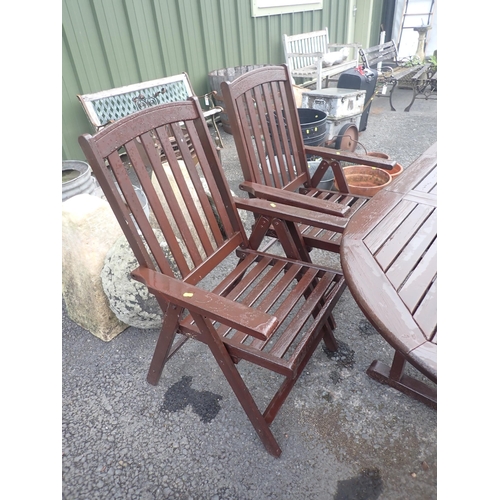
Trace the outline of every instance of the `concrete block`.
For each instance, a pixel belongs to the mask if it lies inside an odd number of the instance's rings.
[[[75,322],[103,341],[110,341],[129,326],[121,322],[111,310],[102,286],[101,272],[106,254],[122,233],[121,229],[107,201],[88,194],[79,194],[62,203],[62,291],[69,317]]]
[[[149,292],[146,286],[130,277],[130,273],[138,267],[138,262],[125,236],[121,236],[115,243],[106,255],[101,274],[103,288],[108,300],[111,309],[120,320],[129,325],[141,329],[160,328],[163,321],[163,313],[154,295]],[[171,265],[175,276],[181,279],[181,275],[171,255],[167,245],[160,230],[153,229],[164,252]]]

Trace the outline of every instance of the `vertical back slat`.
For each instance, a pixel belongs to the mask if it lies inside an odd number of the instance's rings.
[[[145,240],[160,270],[172,276],[174,275],[169,265],[166,260],[163,252],[148,220],[141,203],[137,196],[129,175],[121,158],[117,151],[113,151],[108,157],[108,162],[114,174],[116,180],[121,192],[121,196],[116,190],[114,198],[116,202],[123,197],[125,204],[125,212],[129,209],[132,214],[134,219],[128,225],[128,230],[136,235],[138,241],[141,241],[141,235],[134,222],[139,226],[142,236]],[[128,156],[136,169],[145,168],[136,146],[135,139],[124,144]],[[145,258],[149,265],[153,265],[147,250],[142,243],[141,253]]]
[[[203,203],[205,196],[200,198],[200,191],[196,185],[197,178],[193,183],[193,175],[191,171],[193,166],[193,161],[185,155],[186,143],[179,137],[185,134],[178,129],[177,125],[170,130],[179,143],[179,148],[183,161],[183,170],[180,166],[171,147],[165,131],[161,130],[160,140],[165,149],[169,150],[168,163],[173,178],[171,180],[180,194],[180,198],[176,197],[172,204],[172,208],[175,203],[175,218],[183,221],[181,232],[183,238],[188,246],[188,250],[197,266],[203,257],[212,253],[213,248],[209,240],[205,224],[201,221],[201,217],[205,215],[206,209]],[[204,256],[202,256],[198,247],[191,248],[192,242],[192,237],[188,228],[186,230],[188,217],[195,229],[195,233],[199,239],[204,252]],[[202,211],[200,214],[198,210]]]
[[[290,164],[290,179],[297,179],[299,175],[308,172],[306,155],[304,150],[304,146],[301,128],[296,106],[291,106],[290,103],[294,103],[294,97],[290,86],[285,85],[285,81],[280,81],[276,83],[279,87],[279,93],[281,96],[285,121],[290,124],[295,124],[295,127],[290,126],[288,135],[294,157],[293,169]]]
[[[206,256],[212,253],[213,249],[208,241],[205,227],[202,223],[197,208],[202,208],[196,199],[195,187],[191,184],[191,191],[188,186],[186,177],[189,173],[189,167],[192,162],[192,158],[185,155],[185,141],[180,141],[179,148],[183,163],[183,169],[179,164],[165,128],[157,129],[158,136],[167,158],[166,167],[168,174],[162,172],[161,176],[165,186],[165,197],[173,217],[179,229],[178,237],[182,239],[187,251],[192,259],[195,265],[199,265]],[[174,131],[169,131],[176,137]],[[188,180],[191,183],[191,175]]]
[[[186,123],[186,127],[190,135],[192,144],[199,160],[198,168],[201,170],[205,184],[203,188],[208,187],[212,201],[207,213],[207,217],[215,239],[218,245],[222,244],[224,239],[221,230],[228,236],[234,234],[234,228],[225,206],[228,200],[224,201],[220,193],[226,193],[226,190],[220,190],[220,183],[226,184],[228,193],[230,191],[225,179],[216,179],[216,173],[212,170],[211,165],[215,160],[216,153],[212,150],[211,158],[207,157],[206,150],[201,141],[193,123]]]
[[[182,139],[184,133],[179,124],[175,124],[172,128],[175,137],[179,143],[179,148],[182,152],[187,173],[189,174],[189,179],[184,176],[177,164],[172,170],[185,200],[191,201],[186,203],[189,215],[201,242],[206,256],[212,255],[217,239],[219,244],[222,242],[222,237],[210,203],[192,157],[185,153],[189,151],[186,144]],[[206,161],[201,148],[198,143],[197,153],[201,156],[200,160]],[[191,144],[195,141],[197,141],[196,136],[192,137],[188,132]],[[187,122],[183,128],[186,127],[186,132],[190,126]],[[191,184],[191,189],[187,186],[188,179]],[[197,211],[199,206],[201,206],[201,212]]]
[[[201,263],[202,259],[195,241],[193,233],[189,227],[184,215],[183,207],[179,204],[184,201],[179,200],[180,195],[176,191],[178,186],[173,181],[172,168],[178,165],[178,159],[165,127],[161,127],[154,130],[157,137],[166,160],[155,164],[153,168],[161,193],[164,203],[168,209],[168,214],[161,215],[162,222],[157,218],[161,228],[166,227],[169,232],[169,227],[173,228],[175,241],[174,246],[176,249],[175,256],[181,263],[183,269],[187,269],[191,268],[192,264],[197,265]],[[169,219],[169,224],[164,227],[165,219]],[[187,253],[192,261],[191,263],[187,259]],[[161,207],[160,212],[166,210]],[[169,234],[169,239],[173,236]]]
[[[267,152],[272,145],[265,143],[267,123],[259,117],[258,111],[261,100],[260,88],[255,88],[244,93],[238,103],[242,103],[238,107],[239,116],[248,116],[248,121],[242,121],[247,149],[248,153],[251,157],[251,163],[253,167],[253,176],[260,181],[260,176],[264,177],[266,185],[272,185],[271,174],[267,167],[266,160]],[[255,145],[256,153],[252,147],[251,144]]]
[[[116,172],[120,172],[120,170],[125,170],[118,151],[114,151],[108,156],[103,158],[99,158],[97,149],[94,144],[86,145],[85,151],[88,159],[91,154],[96,162],[101,167],[98,169],[94,169],[94,173],[104,193],[117,217],[119,223],[122,229],[127,236],[130,245],[140,265],[153,268],[154,265],[152,260],[145,248],[138,231],[135,227],[128,207],[124,199],[121,195],[121,190],[116,184],[117,177]],[[108,161],[110,169],[105,167],[104,160]]]
[[[255,109],[261,125],[261,133],[265,145],[266,157],[260,157],[262,171],[271,170],[272,181],[269,185],[274,185],[277,187],[282,187],[277,165],[277,158],[281,155],[281,151],[277,147],[279,140],[280,134],[277,127],[276,118],[276,111],[272,102],[269,96],[269,88],[265,85],[260,85],[255,87],[256,104]]]
[[[166,241],[180,271],[183,276],[189,273],[190,267],[185,258],[169,219],[167,217],[157,192],[153,185],[149,173],[142,168],[141,171],[135,171],[148,200],[151,209],[158,223],[160,229]],[[149,132],[140,136],[141,144],[145,151],[153,171],[158,177],[158,173],[164,173],[161,157],[161,153],[154,141],[151,133]],[[166,190],[171,190],[170,185],[163,183]],[[173,195],[166,199],[173,199]]]
[[[278,163],[280,167],[282,185],[285,186],[295,177],[294,172],[294,161],[291,155],[290,128],[289,124],[291,124],[284,115],[285,107],[283,104],[283,96],[280,92],[280,89],[277,82],[271,82],[270,86],[272,91],[273,100],[275,104],[275,111],[278,123],[279,135],[280,133],[281,154],[278,154]]]

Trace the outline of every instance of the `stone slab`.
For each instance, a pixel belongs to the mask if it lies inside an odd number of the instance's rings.
[[[107,201],[88,194],[79,194],[62,203],[62,292],[67,308],[69,317],[76,323],[103,341],[110,341],[129,326],[121,322],[111,310],[101,282],[101,272],[106,254],[122,233],[121,229]]]

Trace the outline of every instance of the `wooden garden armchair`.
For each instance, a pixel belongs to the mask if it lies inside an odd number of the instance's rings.
[[[197,98],[193,97],[187,101],[155,106],[121,119],[93,135],[81,135],[79,142],[138,261],[138,268],[131,273],[133,278],[143,283],[157,299],[164,313],[164,319],[147,377],[148,383],[158,384],[165,363],[189,337],[207,345],[268,452],[279,457],[281,450],[269,427],[319,343],[323,340],[328,350],[337,350],[332,311],[345,287],[342,273],[301,261],[299,256],[306,255],[300,236],[295,231],[296,223],[305,221],[316,214],[265,201],[233,198]],[[260,411],[237,367],[241,359],[282,375],[283,380],[264,412]],[[288,257],[281,257],[257,250],[263,231],[256,231],[248,239],[236,208],[260,211],[259,227],[275,227]],[[160,229],[152,225],[135,193],[132,181],[141,187],[147,197],[151,213]],[[332,228],[332,217],[319,216],[316,222]],[[199,165],[193,160],[188,143],[195,149]],[[172,148],[172,136],[178,145],[178,152]]]
[[[239,187],[251,196],[283,203],[349,219],[370,198],[350,194],[340,162],[344,161],[389,169],[395,165],[394,161],[324,147],[304,145],[300,123],[294,97],[291,77],[287,65],[264,67],[248,72],[231,82],[221,82],[221,88],[224,102],[245,180]],[[339,253],[342,230],[331,231],[301,223],[300,231],[307,246]],[[316,188],[328,168],[332,169],[339,191],[323,190]],[[307,156],[321,159],[321,163],[312,177],[309,172]]]

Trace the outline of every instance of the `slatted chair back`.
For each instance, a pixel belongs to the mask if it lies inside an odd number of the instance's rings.
[[[209,167],[214,161],[215,150],[207,144],[202,145],[197,137],[195,121],[197,114],[192,105],[190,117],[182,124],[177,117],[186,105],[174,103],[169,110],[169,123],[162,123],[161,114],[165,112],[161,106],[148,109],[148,113],[142,115],[142,120],[122,119],[104,129],[90,142],[81,143],[86,155],[91,158],[92,164],[98,163],[100,169],[93,169],[96,177],[112,207],[120,215],[119,222],[136,255],[140,265],[172,275],[171,263],[167,258],[154,229],[155,224],[159,227],[176,267],[183,277],[191,275],[201,278],[204,274],[202,265],[208,256],[221,261],[216,252],[227,254],[243,243],[245,237],[238,219],[224,208],[232,202],[224,189],[220,190]],[[153,218],[153,223],[148,219],[133,184],[133,179],[146,195]],[[192,157],[188,143],[204,158],[198,165]],[[219,185],[225,184],[225,179],[219,174]],[[118,140],[121,149],[115,148]],[[199,144],[192,144],[194,138]],[[124,150],[126,154],[118,154]]]
[[[264,67],[248,72],[231,82],[221,82],[221,88],[226,110],[231,126],[245,181],[240,187],[255,197],[295,204],[304,208],[311,208],[336,217],[344,217],[344,222],[367,201],[367,197],[351,195],[340,162],[342,160],[374,166],[389,165],[387,161],[380,163],[380,159],[354,153],[315,146],[305,146],[297,109],[295,103],[290,73],[286,65]],[[320,230],[307,226],[300,227],[308,246],[339,252],[343,225],[339,220],[339,230],[335,232]],[[327,168],[332,168],[339,191],[329,191],[316,188]],[[311,178],[306,153],[324,160]]]
[[[294,99],[292,87],[285,85],[285,69],[280,67],[255,74],[255,78],[246,78],[229,86],[228,82],[222,82],[221,87],[226,94],[230,94],[230,105],[228,109],[231,121],[237,124],[238,133],[233,135],[238,152],[242,157],[242,164],[245,179],[260,183],[293,191],[299,186],[310,185],[310,180],[296,106],[288,106],[289,99]]]
[[[328,87],[330,78],[356,66],[357,65],[359,44],[338,44],[329,42],[328,28],[316,31],[294,35],[283,35],[283,45],[285,61],[293,77],[313,82],[316,79],[316,89],[321,89],[323,84],[323,79],[326,79],[326,87]],[[331,51],[338,52],[335,56],[336,60],[335,64],[329,63],[328,60],[331,55]],[[354,50],[354,58],[347,57],[352,50]],[[340,59],[336,58],[340,55]]]
[[[337,350],[332,311],[345,287],[344,275],[330,269],[308,264],[296,258],[286,258],[256,250],[261,242],[260,236],[247,238],[237,208],[250,207],[250,201],[233,198],[197,98],[193,97],[187,101],[156,106],[123,118],[91,136],[87,133],[79,138],[80,145],[119,222],[140,265],[131,274],[155,295],[164,312],[164,320],[147,378],[152,385],[158,384],[164,364],[188,338],[206,343],[267,450],[275,456],[280,456],[281,450],[269,427],[321,340],[329,350]],[[264,412],[259,409],[235,364],[242,359],[279,374],[283,379]],[[281,223],[276,217],[281,211],[266,203],[265,210],[277,215],[262,217],[264,225],[272,222],[292,253],[301,240],[293,231],[295,226]],[[134,184],[144,191],[151,211],[150,219],[137,196]],[[192,144],[199,162],[193,161],[187,142]],[[180,147],[177,155],[173,148],[171,137]],[[297,250],[297,257],[304,253],[304,248]]]
[[[287,64],[289,65],[291,71],[316,64],[318,58],[317,54],[327,54],[329,47],[329,43],[328,28],[313,32],[305,33],[291,36],[283,35],[283,46]],[[292,57],[296,54],[303,54],[299,56]]]
[[[359,53],[363,66],[368,69],[377,69],[377,65],[383,62],[385,66],[399,66],[399,60],[397,48],[394,40],[391,40],[382,44],[365,49],[360,48]]]

